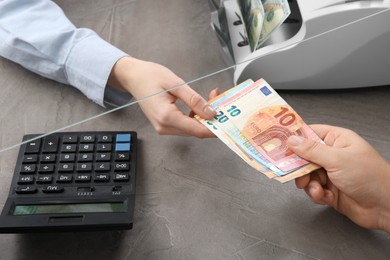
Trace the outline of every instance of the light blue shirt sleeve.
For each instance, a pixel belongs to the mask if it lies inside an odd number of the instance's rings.
[[[24,67],[40,75],[77,88],[90,99],[103,106],[104,93],[109,75],[115,63],[122,57],[127,56],[127,54],[102,39],[92,30],[84,28],[76,28],[67,18],[61,9],[53,2],[49,0],[0,0],[0,55],[19,64]]]

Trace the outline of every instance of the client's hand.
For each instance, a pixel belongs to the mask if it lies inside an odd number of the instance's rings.
[[[325,144],[320,143],[294,136],[290,137],[288,141],[291,150],[305,159],[321,165],[323,169],[311,174],[296,179],[296,186],[304,190],[315,203],[328,205],[345,215],[357,224],[367,228],[387,230],[390,233],[390,203],[388,199],[390,196],[390,165],[375,149],[362,138],[351,130],[324,125],[311,125],[312,129],[318,134]]]

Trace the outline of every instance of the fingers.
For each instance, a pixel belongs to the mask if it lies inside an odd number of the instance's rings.
[[[296,187],[300,189],[303,189],[308,186],[308,185],[310,181],[310,175],[305,175],[296,179],[295,180]]]
[[[304,189],[307,194],[313,202],[324,205],[325,204],[333,207],[335,203],[335,195],[329,187],[329,180],[324,170],[320,168],[320,170],[304,176],[297,178],[295,181],[297,188]]]
[[[311,173],[300,177],[295,180],[297,188],[302,189],[306,187],[309,183],[311,180],[315,180],[319,182],[322,186],[327,185],[328,181],[329,181],[327,175],[327,174],[324,168],[321,168],[317,170],[312,172]]]
[[[219,90],[220,89],[216,88],[212,90],[211,90],[209,94],[209,101],[214,98],[218,96],[220,93],[219,94]],[[194,117],[196,113],[195,112],[191,110],[189,114],[189,117]]]
[[[177,118],[176,123],[172,123],[170,127],[165,129],[168,132],[162,134],[180,135],[185,136],[194,136],[200,138],[208,138],[215,137],[215,135],[198,121],[197,119],[188,117],[184,116],[180,118]]]
[[[194,136],[200,138],[208,138],[215,137],[215,135],[198,121],[197,119],[186,116],[182,111],[178,110],[176,106],[172,104],[173,108],[168,111],[170,111],[169,115],[158,121],[155,120],[153,125],[158,133],[162,135],[169,135],[190,136]]]
[[[338,159],[338,154],[337,150],[331,147],[316,141],[311,140],[298,136],[289,136],[288,145],[291,150],[299,156],[309,161],[313,162],[322,166],[325,168],[330,168],[334,166]]]
[[[344,147],[349,145],[359,139],[357,134],[351,130],[340,127],[338,127],[327,125],[309,125],[312,129],[324,142],[326,144],[329,146],[336,147]]]
[[[313,180],[314,181],[310,181],[308,185],[304,189],[307,194],[311,199],[314,202],[318,204],[324,204],[323,202],[323,198],[325,194],[325,192],[322,186],[318,182]]]
[[[214,88],[216,89],[211,90],[209,94],[209,100],[210,100],[218,96],[220,93],[218,88]]]
[[[178,88],[169,91],[171,93],[180,99],[192,110],[197,114],[203,118],[208,119],[212,119],[216,113],[216,112],[213,108],[209,106],[206,100],[195,91],[187,85],[185,85]]]
[[[330,190],[326,189],[325,188],[324,193],[325,191],[324,196],[322,200],[324,203],[325,204],[326,204],[330,206],[335,208],[335,203],[336,199],[335,198],[335,194]]]
[[[304,190],[313,202],[319,204],[324,205],[328,205],[334,207],[335,203],[335,194],[330,190],[323,187],[318,181],[314,180],[312,180]]]
[[[310,125],[310,127],[323,141],[327,135],[331,132],[336,130],[340,128],[328,125],[316,124],[312,124],[314,125]]]

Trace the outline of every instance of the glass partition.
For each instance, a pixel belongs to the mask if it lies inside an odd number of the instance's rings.
[[[222,91],[249,78],[256,80],[263,77],[276,89],[299,89],[303,90],[366,87],[388,84],[387,68],[383,66],[378,70],[368,73],[367,67],[381,59],[381,50],[368,54],[369,50],[376,48],[384,48],[388,34],[386,26],[379,26],[389,20],[388,1],[324,1],[316,4],[306,1],[288,1],[291,9],[291,14],[260,48],[252,52],[248,48],[247,38],[242,24],[232,25],[232,21],[237,22],[242,15],[232,1],[209,2],[193,1],[189,4],[183,4],[178,1],[164,1],[158,3],[151,1],[110,1],[86,2],[74,4],[68,1],[56,1],[71,22],[77,27],[91,28],[105,40],[111,43],[137,59],[155,62],[168,68],[206,99],[210,91],[217,87]],[[106,93],[105,99],[106,109],[90,101],[75,88],[39,76],[6,59],[0,58],[0,67],[2,91],[1,100],[1,129],[0,152],[20,144],[22,136],[27,133],[39,133],[46,134],[70,127],[120,109],[132,109],[141,114],[137,103],[145,101],[170,90],[180,88],[182,84],[175,84],[159,90],[148,91],[130,100],[128,94]],[[236,21],[230,17],[232,11],[236,17]],[[108,105],[113,103],[120,108],[113,108]],[[242,39],[237,41],[237,31]],[[375,57],[374,62],[365,57]],[[360,66],[364,60],[368,65]],[[365,34],[359,33],[363,27]]]
[[[250,50],[247,36],[242,26],[242,18],[236,1],[162,0],[96,0],[92,1],[58,0],[57,4],[75,26],[90,28],[107,41],[135,58],[164,66],[180,77],[185,84],[176,82],[138,95],[136,99],[114,91],[105,94],[105,107],[99,106],[73,87],[38,75],[7,59],[0,57],[0,178],[0,209],[6,201],[22,137],[27,134],[39,134],[43,136],[60,131],[137,131],[139,140],[138,164],[134,229],[127,233],[89,233],[62,235],[32,234],[28,236],[2,235],[0,239],[8,250],[3,250],[5,258],[21,257],[25,251],[34,256],[51,254],[68,258],[70,252],[79,253],[75,248],[86,247],[86,252],[100,258],[111,254],[120,258],[180,258],[184,255],[215,259],[257,257],[259,252],[279,251],[284,256],[288,254],[294,258],[355,258],[360,254],[375,259],[389,251],[387,234],[366,232],[335,212],[314,206],[300,190],[296,189],[293,182],[283,185],[267,179],[245,163],[216,138],[207,139],[159,134],[144,111],[153,103],[157,111],[163,103],[161,97],[189,86],[207,100],[210,92],[216,88],[223,92],[249,78],[255,81],[263,77],[297,112],[309,124],[331,124],[352,129],[369,141],[386,159],[390,161],[389,138],[389,109],[390,92],[389,43],[390,1],[290,0],[291,14],[255,52]],[[192,111],[179,98],[175,104],[188,116]],[[150,83],[159,80],[154,73],[145,76]],[[49,248],[40,246],[49,242]],[[105,241],[104,247],[98,241]]]

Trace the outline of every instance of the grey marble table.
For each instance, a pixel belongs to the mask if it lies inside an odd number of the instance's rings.
[[[136,201],[133,230],[123,231],[16,234],[0,234],[0,259],[388,259],[390,254],[390,236],[383,232],[367,230],[359,227],[332,209],[314,204],[291,182],[284,184],[269,180],[248,166],[217,139],[202,139],[157,135],[137,104],[66,129],[66,131],[130,130],[137,131],[140,139],[138,169],[136,185]],[[218,52],[218,42],[209,25],[210,19],[207,1],[192,0],[130,1],[101,0],[87,1],[63,0],[57,2],[76,25],[94,29],[104,38],[134,56],[164,64],[186,80],[191,80],[226,66]],[[107,111],[88,100],[75,89],[38,76],[5,59],[0,59],[0,148],[15,145],[25,133],[43,133],[64,127]],[[390,86],[333,91],[280,91],[281,96],[300,113],[307,123],[325,123],[351,128],[369,141],[386,159],[390,161]],[[2,207],[7,197],[18,147],[0,153],[0,206]],[[210,90],[218,86],[222,91],[233,86],[232,71],[228,70],[190,85],[205,97]],[[144,24],[139,29],[139,20]]]

